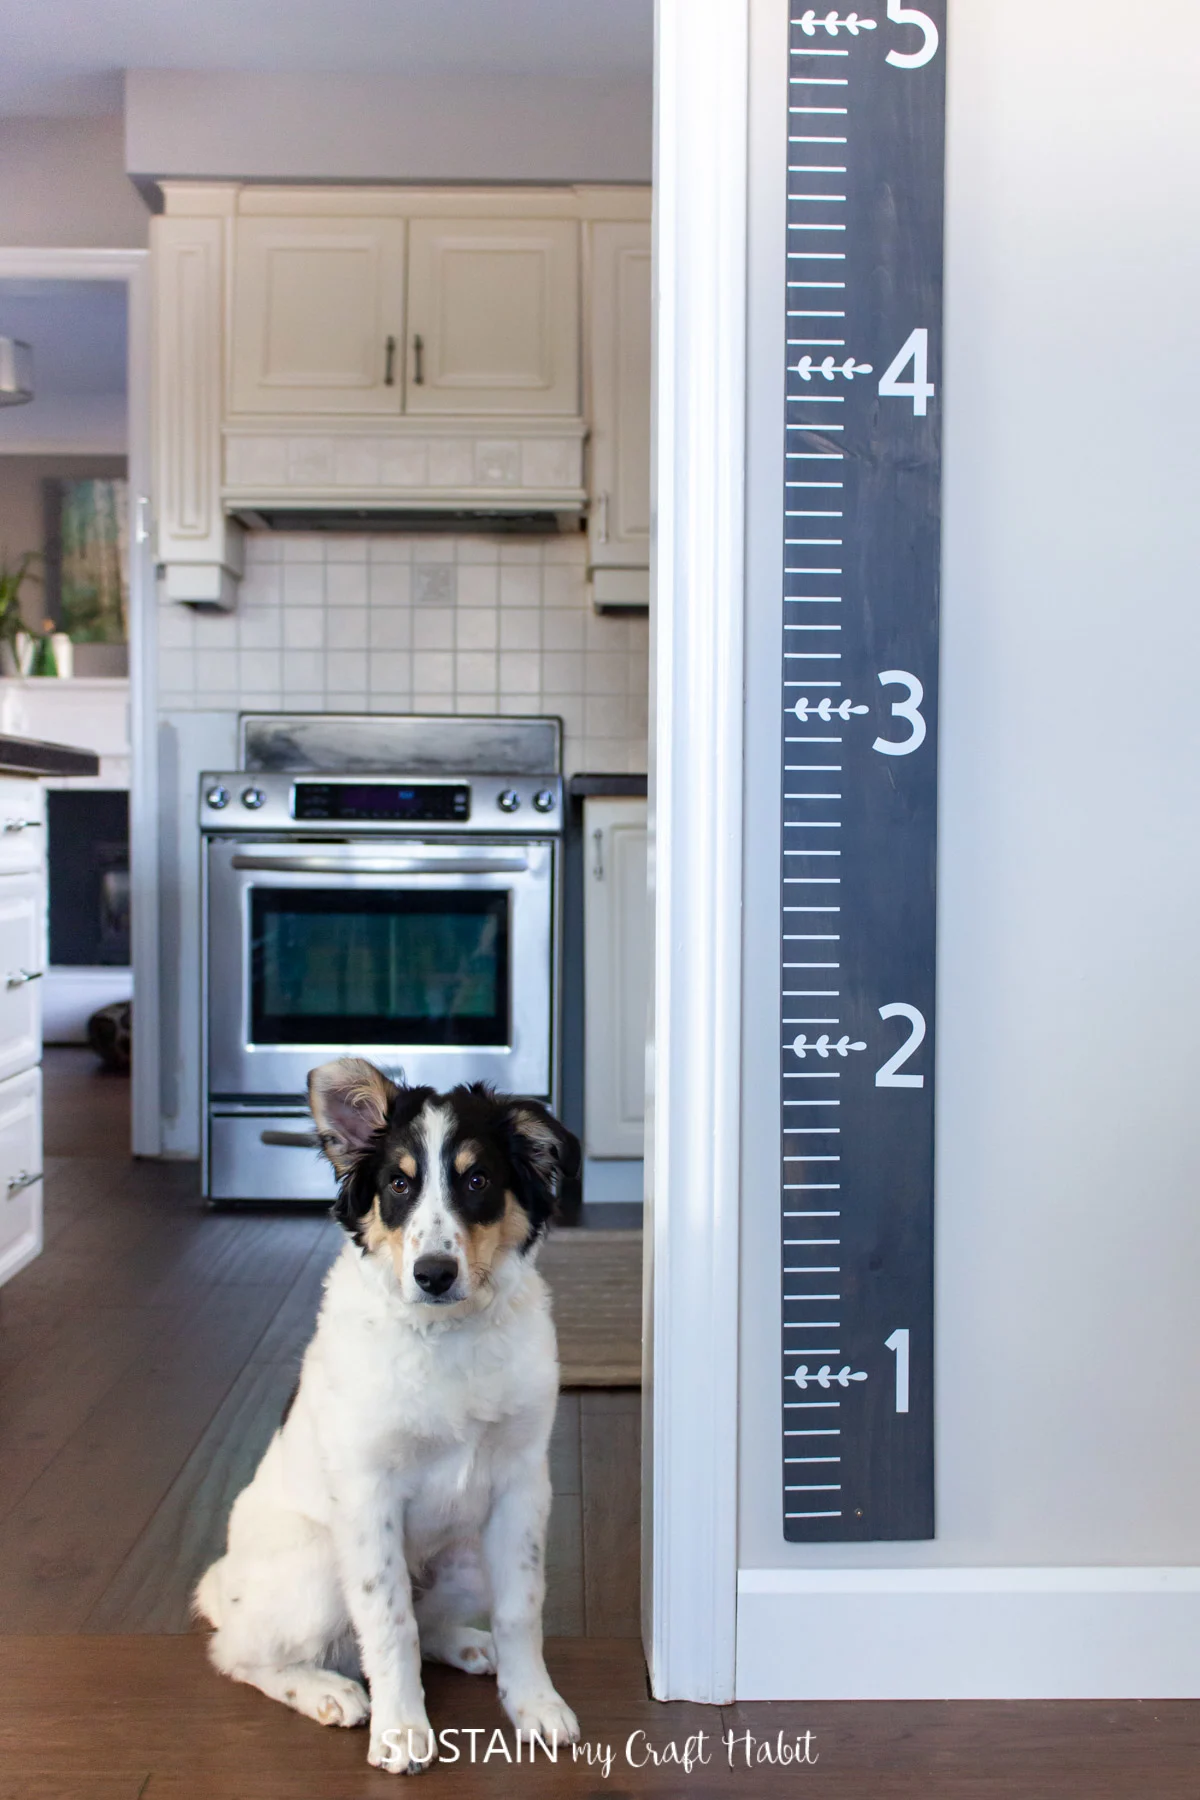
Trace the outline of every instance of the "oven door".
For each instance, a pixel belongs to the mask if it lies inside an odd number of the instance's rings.
[[[309,1069],[339,1054],[361,1055],[407,1080],[444,1090],[460,1081],[485,1080],[506,1091],[553,1098],[555,963],[555,844],[550,841],[494,843],[372,839],[324,843],[212,838],[207,849],[207,1061],[209,1102],[304,1101]]]

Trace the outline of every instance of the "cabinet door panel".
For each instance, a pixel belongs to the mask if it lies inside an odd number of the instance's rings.
[[[585,894],[585,1149],[593,1157],[640,1157],[643,1152],[646,1030],[650,963],[647,888],[647,837],[645,800],[597,799],[584,803],[587,870]]]
[[[635,221],[592,225],[589,288],[590,310],[591,463],[590,558],[594,567],[648,567],[649,557],[650,511],[651,345],[651,252],[649,224]]]
[[[578,414],[578,227],[572,220],[416,221],[410,223],[408,385],[406,410],[413,414],[539,414],[572,416]]]
[[[45,806],[41,783],[33,780],[0,777],[0,873],[12,873],[41,868],[46,848]],[[6,729],[19,731],[21,726],[9,723]]]
[[[0,1286],[36,1256],[42,1247],[42,1093],[40,1068],[33,1068],[0,1083]]]
[[[401,410],[402,384],[404,223],[398,220],[244,218],[238,221],[233,310],[231,411],[235,413],[395,414]]]
[[[0,876],[0,1080],[39,1062],[41,1053],[41,980],[45,966],[45,881],[40,869],[29,873]]]

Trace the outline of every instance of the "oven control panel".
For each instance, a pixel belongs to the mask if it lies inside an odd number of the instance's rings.
[[[202,830],[227,834],[247,830],[386,833],[416,829],[421,834],[456,833],[542,836],[562,831],[562,781],[557,775],[470,775],[406,779],[402,777],[271,772],[205,773],[200,779],[199,822]]]

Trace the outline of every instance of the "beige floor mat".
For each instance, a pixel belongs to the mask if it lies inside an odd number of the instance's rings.
[[[562,1387],[639,1387],[641,1383],[642,1287],[642,1232],[635,1231],[568,1229],[553,1233],[540,1252],[539,1267],[550,1287],[558,1339]]]

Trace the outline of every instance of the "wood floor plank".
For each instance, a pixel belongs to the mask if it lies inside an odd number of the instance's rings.
[[[608,1638],[640,1636],[640,1449],[641,1393],[636,1390],[583,1390],[580,1395],[581,1479],[583,1498],[583,1558],[586,1632],[589,1637]]]
[[[256,1352],[257,1360],[282,1360],[298,1368],[304,1351],[312,1337],[326,1273],[346,1241],[344,1231],[331,1221],[327,1221],[315,1232],[312,1246]]]
[[[0,1552],[0,1631],[76,1631],[146,1525],[254,1349],[279,1301],[278,1290],[245,1286],[207,1289],[157,1342],[152,1353],[97,1405],[7,1517]]]
[[[250,1479],[279,1422],[294,1380],[291,1370],[282,1362],[252,1362],[243,1369],[135,1544],[82,1623],[83,1631],[102,1633],[180,1633],[190,1629],[189,1597],[200,1575],[223,1550],[229,1512],[235,1498]]]

